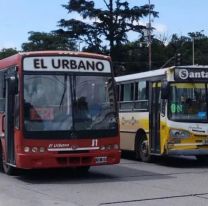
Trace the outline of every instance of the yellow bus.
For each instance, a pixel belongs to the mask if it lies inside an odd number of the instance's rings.
[[[135,151],[136,158],[140,159],[145,162],[150,161],[153,155],[180,155],[195,156],[200,160],[206,160],[208,157],[208,85],[208,66],[175,66],[167,68],[155,70],[146,72],[122,76],[116,77],[118,105],[119,105],[119,113],[121,144],[121,150]]]

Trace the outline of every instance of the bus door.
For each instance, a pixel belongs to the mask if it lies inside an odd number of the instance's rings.
[[[14,116],[15,96],[17,85],[17,78],[14,69],[9,69],[5,75],[5,97],[6,101],[5,102],[5,131],[6,155],[6,162],[13,165],[15,164],[15,155],[14,136]]]
[[[150,153],[155,154],[160,154],[160,92],[161,82],[157,81],[158,82],[150,82],[149,85],[149,126],[149,139],[150,149]]]

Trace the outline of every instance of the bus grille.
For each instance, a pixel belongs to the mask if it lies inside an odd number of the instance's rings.
[[[63,166],[72,166],[72,167],[74,166],[89,165],[93,162],[93,157],[58,157],[57,160],[58,163]]]
[[[78,151],[58,151],[58,154],[71,154],[84,153],[89,153],[89,150],[80,150]]]

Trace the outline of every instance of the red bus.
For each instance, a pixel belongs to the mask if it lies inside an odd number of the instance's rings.
[[[89,167],[93,166],[111,164],[116,164],[120,162],[120,153],[117,110],[116,105],[114,87],[114,83],[110,57],[102,55],[79,52],[61,51],[39,51],[31,52],[19,53],[10,57],[0,60],[0,134],[1,142],[0,146],[1,162],[1,166],[6,174],[13,174],[17,168],[25,169],[70,167],[79,169],[82,171],[88,171]]]

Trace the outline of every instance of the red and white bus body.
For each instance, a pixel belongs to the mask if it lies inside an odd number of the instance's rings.
[[[55,51],[46,51],[44,52],[32,52],[20,53],[7,58],[0,61],[0,128],[2,163],[4,169],[6,173],[11,173],[10,171],[15,168],[29,169],[42,168],[79,167],[85,167],[119,163],[120,157],[117,108],[116,107],[113,77],[110,57],[101,55],[77,52]],[[88,113],[84,118],[82,110],[84,106]],[[96,107],[92,104],[98,104]]]

